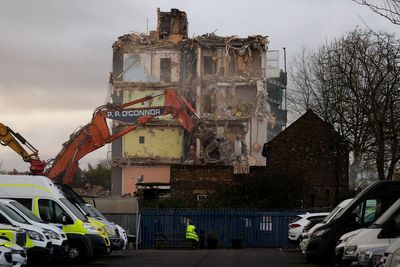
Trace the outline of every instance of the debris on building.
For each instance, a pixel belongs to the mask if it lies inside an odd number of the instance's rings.
[[[188,38],[188,21],[186,13],[175,8],[168,12],[162,12],[157,9],[158,19],[157,30],[148,34],[132,33],[119,37],[113,45],[112,99],[114,103],[124,103],[151,94],[159,92],[168,87],[174,87],[193,105],[201,118],[201,122],[195,134],[189,135],[169,116],[147,124],[145,128],[134,131],[112,144],[113,169],[112,174],[112,194],[117,195],[136,192],[136,184],[155,183],[169,183],[171,179],[171,164],[179,164],[193,166],[230,166],[235,174],[248,174],[251,166],[265,166],[265,158],[261,156],[262,144],[270,140],[286,126],[286,112],[284,94],[286,87],[286,74],[279,70],[279,66],[272,67],[268,58],[268,37],[259,35],[250,36],[243,38],[236,36],[218,36],[214,32]],[[157,99],[145,104],[151,106],[162,104],[163,99]],[[125,123],[113,122],[113,128],[125,127]]]

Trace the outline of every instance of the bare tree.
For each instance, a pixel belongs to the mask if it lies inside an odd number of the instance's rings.
[[[383,0],[385,1],[379,0],[352,0],[355,2],[361,5],[367,6],[374,12],[386,18],[394,24],[399,25],[400,25],[400,0]]]
[[[311,108],[324,119],[332,124],[340,134],[350,141],[353,157],[350,168],[350,186],[354,186],[355,179],[359,172],[362,160],[369,159],[374,159],[378,175],[380,180],[391,179],[395,168],[399,160],[399,133],[400,127],[399,80],[400,70],[398,63],[400,56],[400,43],[391,35],[384,33],[377,34],[359,29],[355,29],[345,36],[330,43],[327,42],[317,50],[308,54],[302,51],[295,61],[292,74],[293,92],[290,106],[296,106],[298,111],[302,108]]]

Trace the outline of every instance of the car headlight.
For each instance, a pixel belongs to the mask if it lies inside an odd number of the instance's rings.
[[[321,229],[323,230],[319,230],[313,233],[313,237],[314,236],[318,237],[323,235],[325,233],[329,231],[329,229]]]
[[[47,232],[50,236],[53,240],[54,239],[59,240],[60,239],[60,235],[57,233],[51,230],[47,229],[44,231]]]
[[[346,256],[350,256],[354,255],[357,249],[357,246],[346,246],[344,249],[344,255]]]
[[[384,254],[380,259],[379,265],[377,266],[382,266],[386,265],[387,260],[388,262],[389,253],[384,253]]]
[[[104,229],[106,233],[109,237],[113,236],[112,237],[116,236],[115,230],[111,227],[107,225],[103,228],[106,228]]]
[[[44,241],[45,239],[43,235],[38,232],[30,230],[26,230],[26,233],[29,237],[30,238],[34,240],[40,241]]]
[[[93,226],[89,224],[85,223],[83,225],[86,230],[94,232],[98,232],[96,228]]]

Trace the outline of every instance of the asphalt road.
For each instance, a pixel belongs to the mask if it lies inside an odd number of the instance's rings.
[[[272,267],[316,267],[319,265],[308,264],[298,250],[267,249],[218,249],[216,250],[130,250],[113,252],[112,254],[102,258],[91,261],[89,264],[79,266],[102,267],[110,266],[127,267],[138,266],[142,267],[155,266],[162,266],[185,267],[189,266],[198,267],[226,266],[249,267],[267,266]],[[53,262],[41,263],[40,266],[68,266],[70,265],[63,261],[56,264]]]

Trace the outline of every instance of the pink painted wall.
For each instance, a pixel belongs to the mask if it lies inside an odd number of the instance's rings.
[[[123,169],[123,190],[122,194],[132,193],[136,192],[136,186],[137,180],[140,175],[143,175],[143,182],[146,183],[152,182],[169,183],[170,181],[170,166],[135,166],[133,167],[128,167]]]

